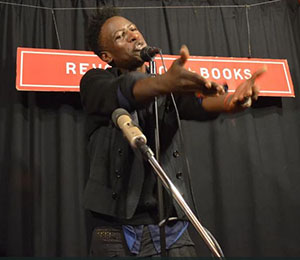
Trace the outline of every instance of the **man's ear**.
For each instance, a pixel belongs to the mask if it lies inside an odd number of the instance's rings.
[[[108,52],[107,51],[103,51],[102,53],[101,51],[100,57],[103,61],[109,64],[110,63],[113,61],[112,55]]]

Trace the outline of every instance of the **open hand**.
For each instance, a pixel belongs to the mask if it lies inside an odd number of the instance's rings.
[[[266,71],[266,67],[263,67],[255,72],[250,79],[247,80],[241,83],[232,95],[228,94],[228,95],[229,96],[225,97],[224,104],[227,111],[234,112],[242,110],[251,106],[252,105],[252,101],[256,101],[258,98],[259,92],[259,88],[255,83],[256,79],[262,76]]]
[[[196,73],[189,71],[183,67],[188,59],[189,55],[189,51],[187,47],[183,45],[180,51],[180,57],[174,61],[168,72],[163,75],[165,82],[166,92],[178,92],[182,93],[187,92],[199,92],[203,96],[215,96],[224,95],[225,91],[222,85],[209,81],[200,75]]]

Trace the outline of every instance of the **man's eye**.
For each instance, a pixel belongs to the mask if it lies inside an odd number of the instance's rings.
[[[115,40],[119,40],[123,38],[125,33],[123,32],[121,33],[117,35],[116,34]]]
[[[135,27],[130,28],[131,31],[136,31],[138,29]]]

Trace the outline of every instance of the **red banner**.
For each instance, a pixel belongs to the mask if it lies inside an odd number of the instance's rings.
[[[16,87],[18,90],[35,91],[79,91],[79,85],[81,77],[91,68],[105,68],[110,67],[91,52],[81,51],[23,48],[18,48],[17,55],[17,70]],[[294,90],[287,61],[282,59],[269,59],[214,57],[205,57],[191,56],[185,65],[186,68],[199,74],[208,79],[222,84],[227,83],[229,87],[229,92],[233,92],[236,87],[243,81],[250,78],[255,71],[264,66],[269,70],[256,81],[260,88],[260,95],[265,96],[279,96],[294,97]],[[167,69],[178,56],[170,55],[163,55]],[[160,75],[164,71],[160,58],[156,56],[157,66],[157,71]]]

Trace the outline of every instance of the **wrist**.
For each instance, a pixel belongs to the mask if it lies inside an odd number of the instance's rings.
[[[233,97],[233,94],[229,94],[229,92],[224,98],[223,102],[223,106],[225,111],[229,111],[231,110],[230,103]]]
[[[169,94],[169,93],[173,92],[172,87],[173,89],[174,84],[170,78],[169,78],[167,73],[165,73],[161,75],[157,75],[155,78],[156,82],[155,87],[156,85],[156,91],[161,95]]]

